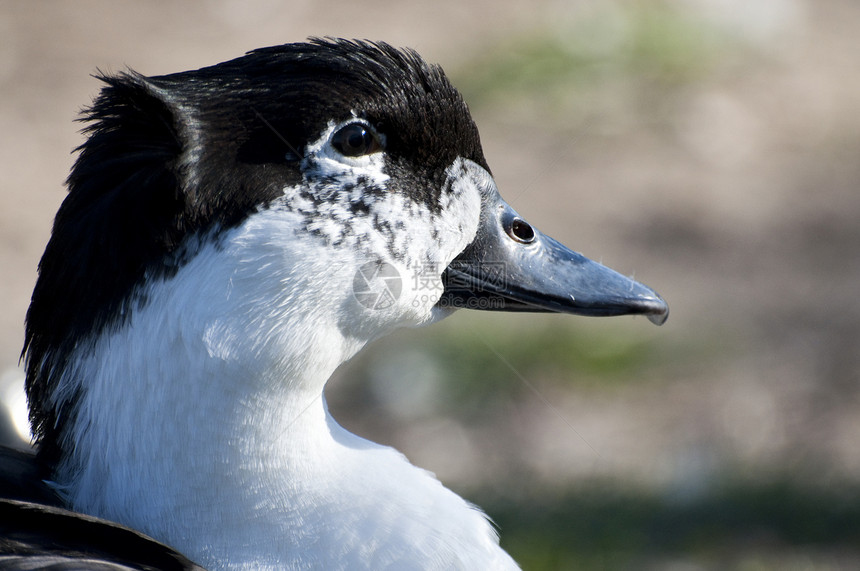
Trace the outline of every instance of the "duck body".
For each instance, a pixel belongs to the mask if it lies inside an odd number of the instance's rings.
[[[609,315],[639,312],[663,321],[667,306],[653,291],[580,256],[531,228],[500,199],[465,104],[438,67],[428,65],[414,53],[364,41],[320,40],[263,49],[210,68],[151,79],[132,73],[103,78],[108,84],[86,115],[88,139],[69,178],[70,193],[57,215],[28,314],[26,343],[27,389],[40,461],[50,467],[50,487],[65,508],[118,523],[148,535],[209,569],[516,569],[516,564],[499,546],[496,531],[483,514],[395,450],[365,440],[342,429],[327,411],[323,391],[330,374],[369,342],[396,329],[433,323],[469,300],[496,296],[502,303],[491,308]],[[490,280],[480,267],[485,259],[504,266],[503,280]],[[356,287],[361,283],[388,296],[371,302]]]

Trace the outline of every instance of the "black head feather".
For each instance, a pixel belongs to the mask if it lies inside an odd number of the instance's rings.
[[[302,180],[298,156],[330,124],[358,115],[386,136],[386,164],[396,192],[404,192],[431,205],[438,199],[446,167],[461,156],[485,166],[477,130],[462,99],[439,67],[425,63],[415,52],[398,50],[384,43],[319,39],[310,42],[257,49],[237,59],[194,71],[149,78],[133,72],[98,77],[107,84],[82,118],[87,136],[67,182],[70,191],[55,219],[52,235],[39,266],[39,276],[27,316],[25,346],[26,384],[33,430],[46,458],[55,459],[60,452],[58,439],[74,412],[74,403],[52,403],[50,398],[69,366],[73,354],[80,356],[96,336],[122,324],[135,307],[144,302],[139,287],[147,280],[169,278],[182,265],[189,237],[206,235],[233,226]]]

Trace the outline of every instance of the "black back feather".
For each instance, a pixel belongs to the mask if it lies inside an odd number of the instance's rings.
[[[0,499],[0,568],[9,571],[31,571],[35,569],[49,569],[55,571],[79,571],[83,569],[90,571],[205,571],[176,551],[142,534],[114,523],[55,507],[11,500]]]

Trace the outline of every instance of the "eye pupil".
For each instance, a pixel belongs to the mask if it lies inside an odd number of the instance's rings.
[[[349,149],[362,149],[367,145],[368,135],[366,131],[362,129],[355,129],[347,135],[347,145]]]
[[[370,154],[381,150],[381,146],[376,137],[366,126],[358,123],[354,123],[345,126],[335,133],[332,138],[332,146],[339,152],[345,156],[356,157]]]

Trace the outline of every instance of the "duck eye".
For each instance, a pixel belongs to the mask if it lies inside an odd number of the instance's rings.
[[[516,241],[526,244],[533,242],[536,236],[533,228],[524,220],[518,217],[513,219],[507,229],[508,234]]]
[[[377,137],[366,125],[359,123],[351,123],[338,130],[332,137],[331,142],[332,146],[341,154],[348,157],[356,157],[371,154],[383,149]]]

